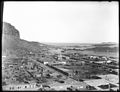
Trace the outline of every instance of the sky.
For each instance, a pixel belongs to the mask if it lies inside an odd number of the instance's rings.
[[[43,42],[64,43],[62,42],[69,43],[90,43],[109,42],[117,42],[118,44],[119,33],[119,29],[118,22],[119,24],[118,17],[118,2],[79,2],[69,2],[57,2],[53,1],[47,2],[49,1],[43,2],[44,1],[36,2],[25,2],[5,1],[4,4],[3,17],[3,21],[6,22],[11,23],[15,28],[19,30],[20,34],[20,38],[25,40],[32,41]]]

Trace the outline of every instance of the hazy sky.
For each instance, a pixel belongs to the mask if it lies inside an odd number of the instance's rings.
[[[118,2],[11,2],[7,2],[7,0],[4,4],[3,19],[3,21],[10,23],[16,27],[19,30],[21,38],[29,41],[48,42],[57,42],[82,43],[109,42],[118,42],[118,36],[119,38],[118,29]]]

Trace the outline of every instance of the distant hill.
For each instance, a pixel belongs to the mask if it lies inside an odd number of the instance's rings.
[[[89,50],[101,52],[117,52],[118,51],[118,47],[111,47],[113,48],[109,47],[93,47],[95,48],[90,48],[85,50]]]
[[[103,43],[97,44],[92,45],[95,47],[91,48],[84,49],[87,50],[99,52],[118,52],[119,50],[119,48],[118,44],[114,43],[109,43],[111,42],[107,43]]]
[[[50,43],[44,42],[45,44],[57,46],[85,46],[83,45],[88,46],[94,44],[92,43],[51,43],[53,42]]]
[[[42,42],[48,45],[50,45],[59,46],[57,47],[62,46],[74,47],[85,46],[113,46],[113,45],[117,46],[119,44],[114,42],[109,42],[95,43],[54,43],[50,42],[52,43],[46,42]]]
[[[118,44],[114,42],[105,42],[101,43],[92,45],[95,46],[103,46],[101,47],[105,46],[104,47],[110,46],[108,47],[118,47]]]

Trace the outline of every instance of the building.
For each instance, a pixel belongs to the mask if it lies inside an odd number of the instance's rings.
[[[6,58],[6,56],[2,56],[2,63]]]
[[[62,56],[63,57],[60,53],[58,56],[58,60],[62,60]]]
[[[105,61],[107,60],[101,60],[99,61],[90,61],[91,63],[95,62],[94,63],[106,64],[113,62],[110,60]]]
[[[111,60],[107,60],[106,63],[111,63],[112,61]]]
[[[62,59],[68,60],[70,58],[67,56],[62,56]]]
[[[34,90],[34,88],[39,88],[35,85],[37,84],[35,83],[31,84],[11,84],[3,87],[3,90]]]
[[[45,65],[49,63],[50,62],[44,62]]]
[[[94,59],[98,57],[97,56],[90,56],[90,59]]]
[[[44,62],[45,66],[46,64],[53,65],[59,65],[63,64],[63,65],[67,63],[64,61],[54,61],[52,62]]]
[[[3,54],[2,58],[6,58],[5,54],[4,56]]]
[[[99,63],[102,64],[107,62],[105,61],[94,61],[94,63]]]
[[[66,64],[66,62],[64,61],[62,61],[57,63],[61,64]]]

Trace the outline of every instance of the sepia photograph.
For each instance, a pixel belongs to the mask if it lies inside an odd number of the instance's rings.
[[[3,4],[2,37],[2,90],[5,91],[119,91],[119,3],[116,1],[93,1],[95,2],[87,1],[25,1],[4,1]]]

